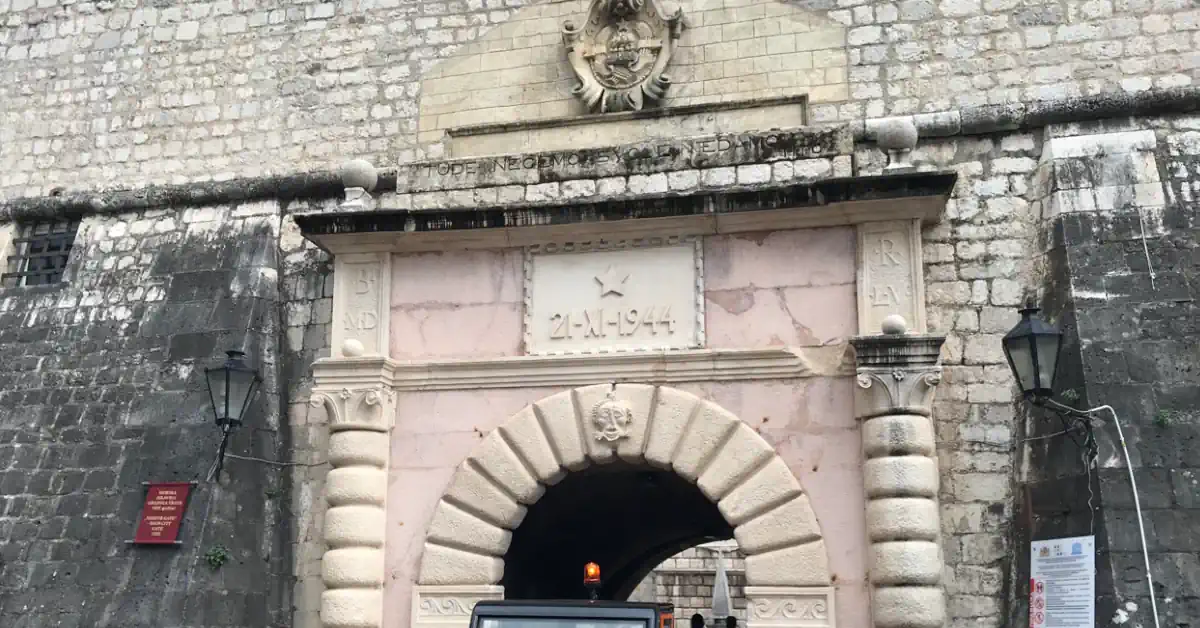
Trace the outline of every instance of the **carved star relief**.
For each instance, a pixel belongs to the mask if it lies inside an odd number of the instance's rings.
[[[610,265],[605,272],[595,276],[595,278],[601,285],[601,298],[611,293],[624,296],[623,290],[624,283],[629,279],[629,273],[622,273]]]

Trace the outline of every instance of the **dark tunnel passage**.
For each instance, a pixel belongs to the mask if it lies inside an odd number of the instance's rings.
[[[704,542],[732,538],[733,532],[716,507],[697,487],[671,471],[619,462],[594,466],[568,475],[557,485],[549,487],[543,497],[530,508],[522,524],[515,530],[505,560],[504,586],[506,599],[587,599],[588,592],[583,585],[583,566],[590,561],[600,564],[604,581],[599,592],[600,599],[625,600],[648,573],[663,560],[684,549]]]

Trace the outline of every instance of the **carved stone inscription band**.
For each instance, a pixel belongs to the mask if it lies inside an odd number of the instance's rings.
[[[922,335],[905,335],[903,321],[888,320],[885,335],[854,338],[857,360],[856,415],[862,422],[867,531],[870,542],[869,576],[872,587],[872,615],[876,628],[942,628],[946,614],[942,577],[943,563],[940,544],[940,517],[937,500],[938,482],[933,424],[930,415],[934,390],[941,380],[941,367],[936,364],[944,338]]]

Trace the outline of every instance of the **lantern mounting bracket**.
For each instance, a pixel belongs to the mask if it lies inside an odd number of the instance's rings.
[[[233,431],[243,424],[246,412],[251,404],[263,381],[257,370],[246,364],[244,351],[236,349],[226,351],[227,359],[221,366],[205,369],[205,377],[210,397],[215,422],[222,434],[216,457],[208,476],[208,482],[220,477],[229,439]]]
[[[1030,400],[1032,405],[1051,411],[1059,418],[1063,425],[1063,431],[1052,435],[1036,437],[1025,440],[1042,439],[1061,434],[1066,436],[1078,447],[1085,450],[1085,460],[1094,460],[1098,455],[1098,447],[1094,432],[1093,421],[1099,419],[1091,412],[1077,409],[1053,400],[1047,396],[1032,396]],[[1075,435],[1081,431],[1085,434],[1082,443]]]

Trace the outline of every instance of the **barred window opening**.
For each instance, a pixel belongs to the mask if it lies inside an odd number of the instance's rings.
[[[18,223],[6,262],[5,272],[0,277],[0,285],[7,287],[46,285],[61,282],[74,242],[79,225],[78,218],[53,221]]]

